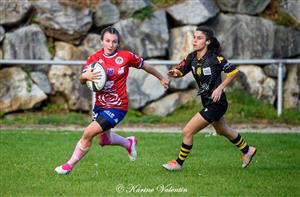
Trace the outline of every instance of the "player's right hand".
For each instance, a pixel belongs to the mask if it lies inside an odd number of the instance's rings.
[[[171,77],[177,78],[182,76],[182,73],[177,69],[173,69],[168,72],[168,76]]]
[[[101,76],[100,72],[93,72],[93,69],[89,69],[85,72],[83,77],[87,80],[94,81],[94,80],[98,80],[102,77]]]

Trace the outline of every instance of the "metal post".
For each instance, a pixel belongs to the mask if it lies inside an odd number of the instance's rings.
[[[278,85],[277,90],[278,90],[277,95],[277,115],[278,117],[281,116],[282,112],[282,106],[283,98],[282,100],[283,90],[283,78],[282,73],[283,67],[282,69],[283,65],[282,62],[279,62],[278,72],[277,87]]]

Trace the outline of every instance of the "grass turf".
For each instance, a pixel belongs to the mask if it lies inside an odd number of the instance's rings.
[[[179,172],[167,172],[160,165],[168,160],[176,158],[181,144],[181,133],[134,133],[139,140],[138,149],[139,156],[136,162],[130,162],[126,151],[119,147],[107,147],[101,148],[95,142],[86,156],[75,168],[71,174],[64,176],[55,174],[54,169],[57,165],[61,164],[69,158],[77,141],[81,137],[81,132],[50,132],[38,130],[20,132],[5,130],[0,131],[0,147],[1,153],[0,170],[0,196],[142,196],[282,196],[300,196],[300,134],[260,134],[246,133],[242,135],[248,143],[253,144],[257,147],[258,151],[251,165],[246,169],[241,169],[240,152],[222,136],[209,136],[205,134],[199,134],[195,136],[193,149],[186,161],[183,170]],[[132,133],[119,133],[124,136],[132,135]]]

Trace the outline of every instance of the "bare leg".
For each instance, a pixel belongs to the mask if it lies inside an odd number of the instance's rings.
[[[196,113],[193,118],[187,123],[183,130],[183,143],[188,145],[192,145],[193,143],[193,136],[197,133],[204,128],[209,125],[209,122],[206,121],[200,114],[201,113]]]
[[[88,125],[89,126],[85,128],[83,135],[81,138],[81,143],[83,148],[89,148],[91,145],[93,137],[99,134],[103,131],[101,126],[95,121],[94,121]]]
[[[223,117],[218,121],[216,121],[212,123],[212,124],[214,128],[218,134],[224,136],[231,141],[232,140],[236,139],[236,138],[238,135],[238,133],[230,127],[227,124],[224,117]]]
[[[209,122],[208,122],[202,117],[200,113],[198,113],[194,115],[194,116],[186,125],[183,130],[183,143],[182,143],[178,157],[176,160],[172,160],[167,163],[162,165],[165,169],[173,171],[180,170],[181,170],[183,164],[185,160],[190,152],[192,148],[193,142],[193,136],[208,125],[209,125]]]
[[[214,122],[213,125],[217,133],[224,136],[232,142],[242,153],[242,159],[243,161],[242,168],[244,168],[248,166],[256,152],[256,148],[248,145],[245,140],[241,137],[239,133],[235,131],[227,125],[224,118],[223,117],[218,121]]]
[[[93,137],[102,132],[102,129],[100,125],[95,121],[94,121],[87,126],[89,127],[86,127],[83,134],[81,138],[76,145],[73,153],[71,157],[68,162],[62,165],[57,167],[55,170],[58,174],[67,174],[71,172],[73,168],[73,166],[77,163],[83,158],[90,148]]]

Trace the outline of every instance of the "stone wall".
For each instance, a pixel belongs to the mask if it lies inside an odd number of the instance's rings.
[[[206,25],[211,27],[214,31],[223,48],[223,54],[229,59],[247,59],[300,58],[300,33],[299,29],[278,25],[272,21],[258,16],[266,9],[272,0],[251,1],[241,0],[208,0],[178,1],[178,3],[161,9],[157,6],[153,6],[148,0],[134,1],[121,1],[99,0],[94,9],[80,6],[68,0],[11,0],[9,1],[0,1],[0,59],[9,59],[85,60],[87,57],[101,48],[99,32],[104,28],[111,25],[117,28],[122,35],[121,47],[129,50],[141,56],[146,60],[179,60],[185,58],[188,53],[192,51],[193,30],[199,25]],[[88,111],[91,107],[91,92],[79,83],[80,66],[54,65],[0,65],[0,113],[7,113],[37,107],[44,103],[61,103],[69,110],[82,111]],[[166,91],[155,78],[139,70],[131,69],[127,82],[130,108],[138,109],[147,114],[155,114],[164,116],[170,113],[178,106],[189,101],[194,102],[199,102],[196,96],[195,83],[190,74],[181,79],[171,79],[170,89]],[[241,71],[237,80],[233,83],[234,87],[245,89],[254,96],[273,105],[276,100],[276,89],[277,65],[245,65],[238,66]],[[300,106],[300,84],[299,65],[284,66],[284,107],[289,108]],[[280,9],[286,9],[299,24],[300,2],[288,1]],[[141,20],[135,13],[151,9],[151,15]],[[170,66],[161,65],[155,65],[165,76]]]

